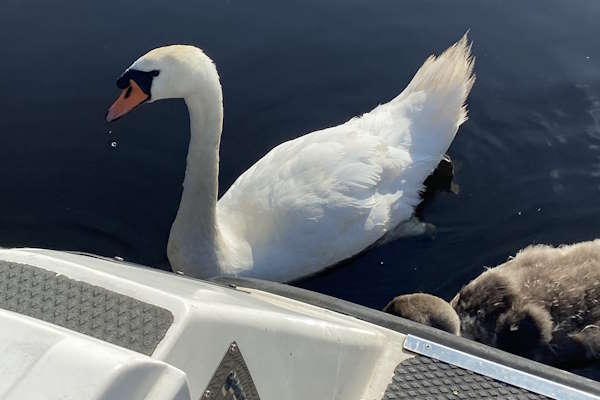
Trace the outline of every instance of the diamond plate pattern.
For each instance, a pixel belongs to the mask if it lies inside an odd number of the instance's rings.
[[[452,365],[422,356],[415,356],[400,363],[396,368],[394,376],[384,395],[383,400],[398,400],[402,399],[421,400],[452,400],[475,399],[530,400],[540,400],[549,398],[492,379]]]
[[[260,400],[259,395],[239,347],[236,342],[232,342],[212,377],[200,400]]]
[[[173,321],[173,316],[170,311],[103,288],[72,279],[40,268],[27,265],[0,261],[0,308],[12,311],[61,326],[150,356],[158,344],[162,339]]]

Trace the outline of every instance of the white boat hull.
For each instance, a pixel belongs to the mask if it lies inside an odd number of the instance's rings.
[[[68,399],[189,400],[194,399],[301,400],[309,399],[378,400],[389,397],[392,384],[408,360],[417,360],[417,348],[408,349],[407,332],[391,326],[405,321],[338,301],[342,308],[328,307],[326,297],[315,294],[317,306],[300,297],[311,293],[292,288],[289,295],[259,289],[260,282],[248,280],[221,280],[231,285],[220,285],[104,258],[71,253],[36,249],[1,249],[0,264],[13,275],[0,282],[0,348],[0,399]],[[581,388],[574,388],[529,374],[533,378],[523,384],[492,376],[502,381],[556,398],[597,399],[593,384],[581,378],[570,378]],[[26,298],[33,289],[19,290],[18,272],[29,276],[21,285],[31,287],[30,276],[43,276],[49,291],[43,303],[29,307]],[[442,361],[488,376],[494,371],[461,365],[451,357]],[[59,313],[68,313],[69,308],[87,316],[70,315],[81,319],[81,327]],[[56,284],[69,289],[72,297],[54,298]],[[446,334],[407,323],[406,329],[423,329],[424,334],[439,335],[444,340]],[[515,372],[520,380],[525,372],[507,366],[502,372],[506,377]],[[81,300],[77,297],[90,291],[96,294],[96,300]],[[365,312],[391,324],[368,321]],[[121,330],[134,325],[130,338]],[[116,303],[121,304],[122,316],[115,314]],[[123,318],[141,318],[141,325]],[[12,295],[26,300],[7,300]],[[35,288],[38,298],[41,289]]]

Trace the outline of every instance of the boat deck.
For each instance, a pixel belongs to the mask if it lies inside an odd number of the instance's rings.
[[[458,367],[427,357],[418,355],[399,364],[395,371],[394,376],[384,395],[383,400],[400,400],[404,399],[419,400],[427,400],[431,399],[442,400],[477,399],[487,400],[492,399],[537,400],[548,399],[548,397],[528,391]]]
[[[60,359],[66,371],[60,372],[45,367],[43,374],[72,376],[73,372],[96,363],[98,370],[81,376],[95,383],[102,371],[112,371],[105,394],[76,397],[82,399],[109,399],[119,389],[128,399],[175,400],[199,399],[248,400],[319,398],[315,393],[330,393],[323,397],[363,400],[447,400],[472,399],[535,400],[539,399],[576,400],[600,399],[600,385],[596,382],[390,315],[338,299],[285,285],[260,280],[219,277],[208,283],[97,257],[44,251],[3,250],[4,258],[0,255],[0,309],[14,314],[0,314],[9,328],[21,330],[23,337],[14,339],[6,332],[0,350],[26,378],[8,375],[8,382],[29,391],[45,362]],[[26,360],[38,360],[29,366],[21,366]],[[4,392],[0,383],[0,398],[12,392]],[[25,398],[19,393],[5,398]],[[53,388],[62,398],[62,387]],[[43,321],[39,327],[33,326],[35,320]],[[349,395],[354,389],[364,394]],[[28,317],[19,322],[18,314]],[[314,387],[305,387],[312,380]]]
[[[213,281],[232,287],[250,288],[280,295],[328,309],[388,328],[408,335],[402,348],[415,356],[401,362],[394,371],[394,375],[383,396],[383,400],[401,399],[428,400],[489,399],[520,400],[548,399],[565,400],[583,400],[600,399],[600,383],[542,364],[520,357],[398,317],[339,299],[302,289],[268,281],[227,277],[216,277]]]
[[[38,319],[147,355],[151,355],[166,333],[173,321],[173,314],[166,309],[134,299],[99,286],[92,285],[34,266],[8,262],[0,260],[0,308]]]

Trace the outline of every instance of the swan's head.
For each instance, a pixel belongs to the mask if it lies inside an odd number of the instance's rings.
[[[185,45],[172,45],[151,50],[133,63],[117,80],[117,86],[123,90],[121,94],[108,110],[106,119],[109,123],[121,117],[141,104],[162,99],[177,98],[185,98],[196,88],[194,83],[203,78],[203,71],[210,69],[216,71],[210,59],[197,47]]]

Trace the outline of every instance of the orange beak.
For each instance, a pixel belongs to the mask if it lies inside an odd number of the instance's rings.
[[[106,117],[106,121],[109,122],[113,121],[123,116],[148,99],[149,97],[139,86],[134,80],[129,80],[130,85],[122,91],[121,95],[117,99],[111,106],[108,111]]]

